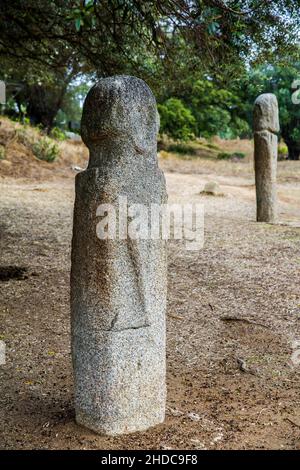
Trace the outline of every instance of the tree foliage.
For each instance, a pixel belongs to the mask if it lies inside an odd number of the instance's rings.
[[[93,78],[122,73],[136,75],[146,80],[153,89],[160,102],[164,103],[171,97],[181,100],[184,106],[189,108],[197,121],[196,133],[227,132],[227,127],[234,124],[232,109],[225,101],[234,97],[219,96],[223,104],[218,108],[214,96],[208,104],[202,92],[192,91],[194,102],[189,103],[185,95],[187,89],[191,90],[191,82],[195,82],[195,88],[205,80],[214,79],[214,86],[209,92],[213,95],[216,85],[225,90],[231,77],[236,77],[244,68],[264,60],[276,60],[280,57],[293,56],[299,38],[298,1],[293,0],[200,0],[40,0],[0,0],[0,55],[2,63],[0,78],[9,82],[20,82],[24,85],[21,92],[15,92],[17,107],[25,106],[33,121],[38,122],[49,129],[53,126],[57,112],[62,109],[65,97],[71,83],[79,77]],[[236,119],[237,125],[245,123]],[[205,109],[200,113],[201,105]]]
[[[36,62],[55,69],[67,67],[92,67],[102,74],[118,73],[129,68],[143,68],[147,73],[147,59],[151,53],[156,53],[166,61],[174,58],[178,49],[178,36],[182,39],[181,45],[185,48],[190,45],[189,53],[195,52],[191,59],[197,59],[217,67],[221,58],[223,64],[228,59],[236,61],[246,56],[253,61],[264,55],[281,53],[283,49],[292,48],[297,41],[298,29],[298,2],[294,0],[277,0],[276,4],[268,0],[167,0],[84,0],[2,0],[0,4],[1,23],[0,44],[0,54],[4,57],[10,57],[18,60]]]
[[[160,131],[176,139],[186,141],[193,139],[196,125],[196,121],[191,111],[184,105],[182,101],[176,98],[170,98],[163,104],[158,104],[158,109],[160,116]]]
[[[188,136],[192,133],[197,137],[204,137],[209,138],[214,135],[218,135],[225,138],[233,138],[239,136],[247,136],[251,133],[248,122],[240,116],[241,109],[243,105],[236,89],[223,88],[222,85],[211,77],[203,76],[203,78],[186,84],[186,89],[175,98],[171,98],[167,99],[163,106],[159,106],[159,111],[162,116],[163,112],[161,129],[171,137],[177,138],[180,133]],[[182,120],[182,108],[190,119]],[[166,113],[165,108],[169,109],[172,103],[171,114]],[[189,132],[183,128],[184,125],[188,128]],[[178,105],[174,110],[174,104]]]

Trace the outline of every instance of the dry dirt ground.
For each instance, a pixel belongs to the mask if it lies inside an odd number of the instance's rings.
[[[165,169],[170,202],[203,202],[205,209],[205,246],[198,252],[187,251],[181,244],[174,241],[169,243],[169,276],[167,338],[168,383],[167,415],[164,423],[146,432],[114,438],[101,437],[74,423],[70,345],[69,294],[70,250],[74,178],[69,173],[62,177],[60,169],[50,177],[18,179],[7,176],[0,178],[1,243],[0,278],[0,338],[6,342],[8,362],[0,368],[0,449],[300,449],[300,367],[296,341],[300,339],[300,230],[299,226],[300,176],[300,162],[283,162],[279,164],[280,225],[269,225],[255,222],[255,198],[252,167],[249,163],[215,162],[198,160],[188,161],[169,158],[161,160],[161,166]],[[218,181],[225,197],[204,196],[199,194],[206,181]],[[8,265],[26,269],[9,271]]]

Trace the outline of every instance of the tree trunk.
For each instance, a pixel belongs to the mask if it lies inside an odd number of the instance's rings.
[[[297,143],[290,141],[286,141],[286,144],[288,148],[288,159],[291,160],[299,160],[300,150],[298,141]]]
[[[65,83],[60,87],[53,87],[42,85],[32,85],[27,88],[27,112],[31,123],[35,125],[41,124],[46,131],[47,131],[48,135],[53,127],[54,120],[60,108],[68,85]]]

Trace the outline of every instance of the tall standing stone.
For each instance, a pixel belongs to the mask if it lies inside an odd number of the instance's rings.
[[[119,197],[127,197],[128,206],[136,203],[145,205],[165,203],[167,199],[164,176],[158,167],[156,141],[158,121],[155,99],[150,89],[142,80],[128,76],[116,76],[100,80],[89,92],[84,103],[81,130],[82,137],[90,152],[88,168],[76,176],[76,191],[72,245],[71,302],[72,352],[75,388],[75,409],[77,422],[97,432],[112,435],[144,430],[163,421],[165,412],[165,319],[166,297],[166,261],[165,242],[160,239],[153,240],[125,238],[98,239],[96,231],[99,220],[97,209],[101,204],[111,204],[119,210]]]
[[[257,221],[262,222],[275,222],[277,217],[277,204],[276,183],[278,143],[277,135],[279,128],[278,105],[276,96],[273,94],[262,94],[255,100],[254,107],[254,157],[257,207]]]

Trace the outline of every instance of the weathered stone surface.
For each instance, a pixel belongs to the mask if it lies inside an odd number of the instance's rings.
[[[272,94],[263,94],[256,99],[254,107],[254,157],[257,207],[257,221],[264,222],[275,222],[277,218],[277,200],[276,183],[278,143],[278,139],[274,132],[279,132],[279,127],[278,108],[276,96]]]
[[[161,240],[110,239],[100,240],[96,233],[97,222],[96,211],[100,204],[111,203],[118,209],[118,196],[126,196],[128,204],[139,203],[149,207],[151,203],[166,203],[165,179],[157,164],[156,149],[157,115],[155,98],[147,85],[135,77],[117,76],[100,80],[89,92],[85,101],[82,119],[82,137],[90,152],[89,168],[76,176],[76,195],[74,211],[71,282],[72,348],[75,388],[75,401],[76,421],[98,432],[112,435],[142,430],[164,421],[165,405],[165,321],[166,293],[166,261],[165,242]]]
[[[258,96],[254,103],[254,116],[253,120],[254,132],[259,131],[264,131],[266,130],[273,133],[278,133],[280,129],[279,125],[278,104],[277,99],[275,95],[270,93],[266,93]]]

